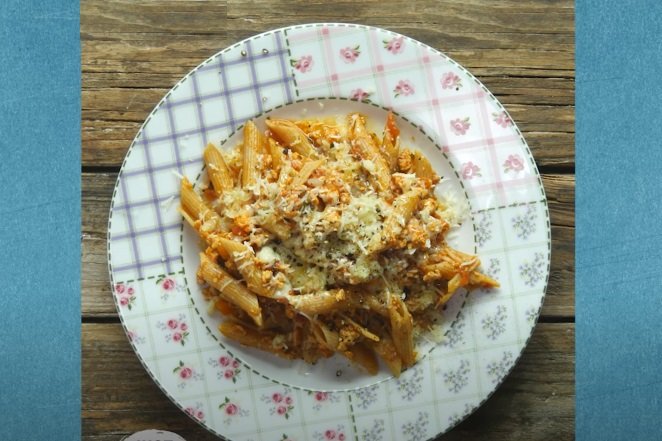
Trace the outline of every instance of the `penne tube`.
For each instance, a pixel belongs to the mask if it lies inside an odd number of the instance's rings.
[[[399,377],[402,370],[402,361],[399,355],[391,337],[387,333],[381,335],[379,341],[371,342],[366,342],[367,345],[374,350],[377,355],[382,359],[390,371],[395,377]]]
[[[224,238],[219,238],[219,242],[222,248],[224,248],[233,261],[237,269],[242,276],[248,287],[252,291],[262,296],[269,297],[273,297],[274,289],[262,281],[262,271],[254,264],[254,254],[252,249],[240,242]]]
[[[277,140],[279,141],[285,146],[305,157],[315,159],[319,156],[314,146],[310,140],[302,130],[297,125],[290,121],[282,119],[267,119],[265,122],[267,126]]]
[[[356,113],[350,116],[350,138],[352,147],[358,157],[362,160],[362,164],[369,174],[369,179],[372,185],[379,194],[387,194],[390,190],[390,178],[391,178],[389,166],[372,139],[365,126],[362,117]]]
[[[264,229],[278,238],[278,239],[283,240],[290,238],[291,234],[291,229],[285,220],[281,219],[278,219],[273,216],[268,216],[261,225]]]
[[[439,307],[443,306],[447,303],[448,303],[455,293],[454,291],[452,292],[449,291],[445,292],[440,292],[435,304],[435,307],[439,308]]]
[[[393,172],[397,171],[397,163],[399,152],[399,136],[400,132],[396,125],[393,113],[389,110],[381,144],[380,152],[387,163],[390,171]]]
[[[376,355],[369,347],[361,343],[357,343],[347,350],[341,352],[343,356],[344,356],[355,364],[363,368],[371,375],[375,375],[379,372],[379,367]]]
[[[447,262],[442,262],[424,267],[423,268],[424,275],[423,280],[427,282],[430,281],[448,280],[448,290],[450,294],[454,293],[458,288],[466,286],[475,287],[493,288],[501,286],[497,281],[477,271],[465,271]]]
[[[310,316],[321,314],[325,314],[333,312],[341,305],[345,303],[346,295],[344,289],[334,289],[317,293],[297,295],[291,295],[286,298],[295,311]]]
[[[181,192],[180,190],[181,207],[188,216],[188,220],[194,221],[199,221],[203,224],[209,221],[211,221],[216,224],[220,224],[220,218],[217,213],[206,205],[200,195],[195,192],[192,185],[187,178],[183,178],[181,182]],[[192,225],[197,231],[198,228]]]
[[[428,159],[418,151],[413,152],[413,170],[417,177],[421,179],[427,179],[435,183],[439,181],[439,177],[438,176],[433,169]]]
[[[439,181],[439,177],[434,171],[428,159],[420,152],[407,149],[403,149],[398,152],[397,166],[398,170],[404,173],[413,173],[420,179],[425,180],[430,184],[435,184]]]
[[[315,363],[321,358],[327,358],[331,356],[336,352],[337,342],[337,334],[329,330],[326,326],[320,327],[320,323],[316,321],[311,321],[300,315],[296,315],[295,320],[305,323],[302,327],[301,352],[301,358],[310,363]],[[324,335],[321,334],[323,331]]]
[[[377,252],[389,246],[404,229],[411,218],[421,198],[421,189],[413,189],[395,198],[393,203],[393,207],[391,212],[384,221],[383,225],[383,229],[380,234],[376,235],[371,244],[370,249],[371,252]]]
[[[262,326],[263,322],[260,305],[255,294],[250,291],[243,285],[214,262],[205,254],[201,252],[200,257],[201,263],[199,273],[203,280],[219,291],[221,297],[225,300],[235,305],[248,314],[258,326]]]
[[[301,347],[306,339],[306,337],[310,332],[310,321],[301,315],[296,315],[293,321],[292,339],[292,345],[295,347]]]
[[[230,189],[234,187],[233,177],[221,153],[213,144],[209,143],[203,153],[203,158],[208,170],[208,175],[213,187],[217,194],[221,194],[225,190]]]
[[[363,337],[368,340],[375,341],[379,341],[380,338],[375,334],[370,331],[365,327],[361,325],[354,320],[346,314],[340,314],[340,316],[344,322],[348,324],[352,327]]]
[[[401,298],[395,295],[391,295],[389,310],[390,315],[391,337],[395,347],[402,361],[404,367],[410,367],[415,361],[416,355],[414,351],[413,334],[413,321],[412,317]]]
[[[284,155],[282,148],[273,138],[268,138],[268,150],[270,155],[272,159],[272,166],[273,170],[279,173],[282,166],[285,160]]]
[[[243,345],[255,348],[272,353],[286,359],[292,359],[297,358],[296,351],[289,351],[287,346],[283,344],[277,344],[278,340],[287,341],[287,337],[283,334],[277,333],[272,331],[258,330],[246,325],[236,322],[230,321],[219,324],[219,330],[225,337],[238,342]]]
[[[317,169],[323,164],[323,160],[317,160],[315,161],[310,161],[305,163],[297,174],[293,179],[291,185],[292,188],[295,188],[305,183],[313,172]]]
[[[180,195],[181,201],[180,212],[188,224],[197,231],[198,235],[208,244],[226,258],[227,254],[223,250],[219,250],[216,241],[219,231],[222,231],[222,224],[220,216],[206,205],[200,196],[193,190],[192,186],[188,180],[184,178],[181,184],[181,191]]]
[[[315,320],[311,322],[311,331],[313,335],[319,344],[331,351],[336,352],[338,348],[339,342],[339,336],[337,332],[331,330],[324,324],[319,321]]]
[[[500,287],[499,282],[488,276],[478,271],[473,271],[469,276],[469,280],[468,285],[472,287],[495,288]]]
[[[241,176],[243,188],[251,187],[257,183],[261,174],[260,169],[260,165],[258,162],[258,157],[259,153],[262,149],[263,142],[262,135],[253,122],[249,120],[246,123],[243,131],[244,139],[242,151],[242,169]]]
[[[426,282],[430,281],[443,280],[449,280],[455,276],[457,272],[456,267],[453,263],[445,262],[440,262],[438,263],[424,266],[421,268],[423,273],[423,280]]]
[[[366,293],[362,292],[357,289],[354,289],[350,291],[346,291],[346,298],[342,305],[337,306],[339,309],[344,311],[354,309],[366,309],[377,314],[377,315],[388,318],[389,317],[388,308],[384,296],[380,294]]]

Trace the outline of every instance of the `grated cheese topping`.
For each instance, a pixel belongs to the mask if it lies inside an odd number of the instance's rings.
[[[402,147],[398,138],[389,146],[376,135],[366,132],[363,115],[353,114],[347,117],[304,120],[288,123],[299,129],[287,136],[270,133],[270,139],[255,147],[257,172],[244,175],[252,183],[242,188],[243,145],[221,154],[235,184],[233,188],[206,188],[203,194],[210,209],[199,214],[196,227],[208,241],[218,237],[242,244],[245,251],[231,253],[211,247],[205,252],[219,261],[223,259],[230,276],[218,289],[223,290],[231,283],[248,283],[249,289],[257,286],[266,321],[283,312],[285,304],[310,321],[320,319],[317,310],[308,313],[293,306],[305,300],[296,296],[321,294],[320,302],[328,301],[328,292],[338,292],[337,302],[345,301],[346,296],[357,302],[352,320],[368,328],[373,319],[361,313],[372,309],[384,318],[384,311],[399,301],[412,313],[416,334],[433,329],[436,319],[428,316],[452,295],[449,283],[466,283],[479,261],[447,252],[446,234],[466,216],[468,208],[461,195],[445,192],[445,200],[435,193],[439,180],[425,156]],[[349,334],[342,320],[339,325],[331,312],[324,319],[324,325]],[[291,341],[281,333],[271,341],[273,348],[286,351]],[[445,274],[447,262],[457,274]],[[388,328],[390,322],[384,322],[375,332]],[[219,168],[209,167],[208,173],[218,172]]]

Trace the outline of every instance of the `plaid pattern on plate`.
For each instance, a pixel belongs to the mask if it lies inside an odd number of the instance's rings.
[[[114,281],[137,280],[154,276],[179,272],[182,268],[180,243],[181,217],[177,209],[179,202],[179,174],[195,180],[202,166],[201,149],[209,142],[219,143],[249,119],[263,112],[266,106],[291,102],[295,95],[283,33],[278,31],[242,43],[212,57],[177,84],[166,96],[148,118],[130,149],[120,173],[111,209],[109,232],[109,261]]]

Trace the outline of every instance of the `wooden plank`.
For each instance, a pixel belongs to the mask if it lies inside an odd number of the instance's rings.
[[[120,164],[125,152],[143,121],[169,89],[195,66],[219,50],[257,33],[291,24],[291,17],[272,13],[275,9],[295,12],[298,23],[360,20],[364,23],[383,27],[408,35],[444,52],[466,67],[484,83],[510,111],[527,138],[540,166],[561,166],[571,168],[574,164],[574,64],[573,1],[537,2],[492,2],[487,0],[420,2],[413,9],[408,1],[333,2],[311,1],[299,9],[282,0],[212,2],[166,1],[137,3],[129,1],[85,0],[81,6],[83,92],[82,96],[83,144],[83,165],[115,166]]]
[[[574,431],[574,323],[539,323],[528,346],[512,372],[487,402],[469,418],[445,436],[443,440],[480,440],[488,438],[493,441],[530,440],[572,440]],[[156,428],[173,431],[190,440],[218,440],[191,420],[168,399],[150,378],[133,352],[119,324],[82,324],[82,421],[83,439],[87,441],[115,441],[131,433],[149,428]]]
[[[81,3],[81,32],[83,36],[92,29],[98,32],[105,32],[113,34],[129,32],[159,32],[173,34],[182,32],[221,33],[227,27],[223,25],[227,16],[227,2],[214,0],[188,1],[165,0],[145,2],[137,2],[129,0],[86,0]]]
[[[83,173],[82,182],[82,212],[83,216],[82,235],[82,258],[84,263],[82,273],[82,310],[84,317],[108,317],[117,315],[112,299],[107,266],[106,234],[110,202],[117,175],[113,173]],[[542,175],[543,183],[545,187],[549,204],[552,229],[552,261],[551,274],[546,299],[542,313],[546,316],[561,316],[568,317],[574,315],[574,175]]]
[[[371,0],[358,3],[350,0],[336,1],[331,4],[322,0],[301,2],[302,8],[286,0],[257,0],[246,2],[240,0],[218,1],[170,1],[148,2],[87,0],[81,3],[81,29],[84,34],[92,29],[98,32],[116,33],[141,32],[174,34],[181,33],[219,33],[222,28],[233,35],[252,34],[259,29],[274,29],[291,23],[294,14],[297,23],[338,22],[358,22],[402,30],[419,31],[423,29],[456,33],[499,33],[572,34],[574,30],[574,17],[573,2],[567,0],[552,2],[519,2],[512,0],[505,2],[492,2],[488,0],[421,2],[414,7],[406,0],[389,1]],[[287,11],[292,14],[278,14],[273,11]]]

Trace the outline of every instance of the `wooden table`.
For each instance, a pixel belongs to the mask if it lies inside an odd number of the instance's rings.
[[[125,153],[148,113],[171,87],[202,60],[237,41],[272,28],[311,22],[353,22],[378,26],[408,35],[448,54],[478,77],[509,110],[531,147],[544,181],[551,213],[552,235],[552,271],[541,319],[526,350],[511,375],[483,407],[441,439],[448,440],[574,440],[574,12],[571,0],[473,0],[343,1],[331,3],[320,1],[178,1],[82,0],[81,5],[82,69],[82,250],[83,272],[82,277],[83,439],[118,441],[125,435],[152,427],[174,431],[190,441],[216,439],[175,407],[144,371],[123,333],[112,299],[106,261],[106,231],[112,190]]]

